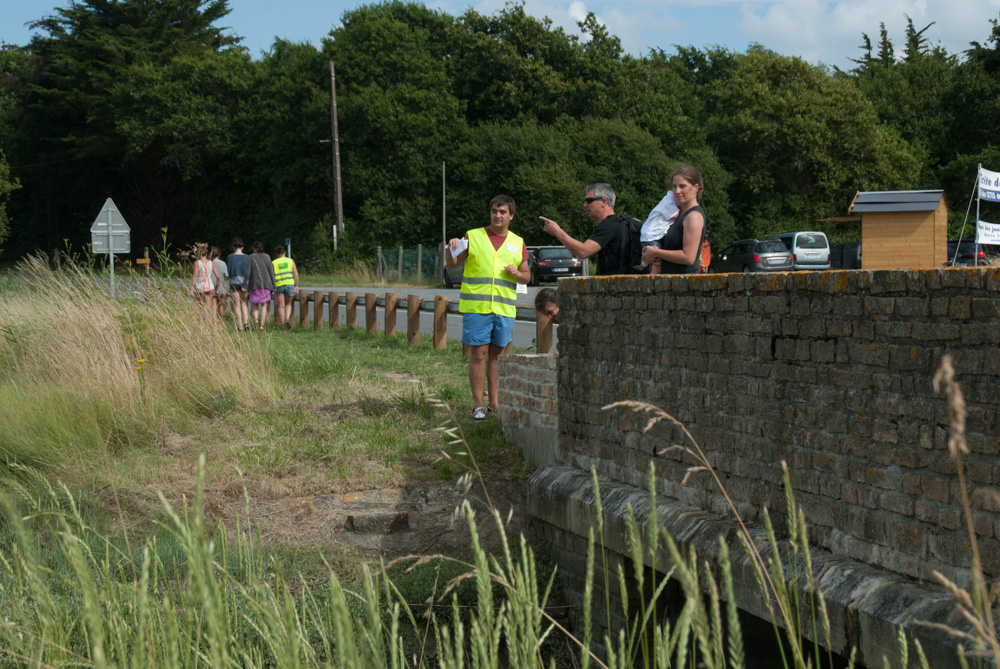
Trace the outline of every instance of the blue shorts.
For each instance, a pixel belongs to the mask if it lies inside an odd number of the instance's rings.
[[[463,343],[473,346],[480,346],[492,343],[499,347],[506,347],[512,340],[515,318],[491,314],[463,313]]]
[[[648,241],[640,242],[640,247],[653,246],[658,248],[662,248],[660,246],[661,240],[655,240],[653,241]]]
[[[276,288],[273,294],[276,296],[281,295],[285,295],[290,297],[294,296],[294,285],[284,285]]]

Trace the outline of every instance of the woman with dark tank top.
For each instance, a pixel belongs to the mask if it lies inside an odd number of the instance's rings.
[[[658,258],[662,261],[661,274],[699,273],[701,246],[707,235],[707,221],[704,211],[699,205],[704,186],[701,175],[694,167],[684,164],[676,164],[671,177],[672,190],[680,213],[661,241],[658,249],[655,245],[643,247],[643,262],[651,263]]]

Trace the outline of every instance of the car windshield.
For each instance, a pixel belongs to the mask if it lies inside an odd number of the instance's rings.
[[[825,236],[821,234],[806,233],[798,235],[796,244],[798,248],[812,249],[823,248],[827,248],[828,245]]]
[[[551,249],[538,249],[537,253],[538,259],[569,259],[573,258],[572,252],[564,248],[553,248]]]
[[[755,248],[755,252],[760,253],[787,253],[787,249],[781,241],[775,240],[769,240],[757,244]]]
[[[961,254],[970,256],[975,253],[975,242],[972,240],[962,240],[959,248],[959,241],[948,241],[948,255],[953,256],[958,248]]]

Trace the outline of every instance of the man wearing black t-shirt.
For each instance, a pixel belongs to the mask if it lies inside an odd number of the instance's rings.
[[[631,268],[627,266],[627,259],[623,258],[622,245],[626,232],[625,221],[614,213],[615,193],[608,183],[598,183],[587,186],[584,202],[585,211],[588,217],[599,223],[588,239],[583,242],[576,240],[567,233],[554,221],[545,217],[539,217],[544,223],[543,230],[554,237],[576,257],[587,258],[597,255],[596,275],[607,275],[631,273]]]

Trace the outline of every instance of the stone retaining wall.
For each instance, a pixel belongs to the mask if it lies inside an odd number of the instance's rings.
[[[704,449],[743,517],[753,523],[764,506],[779,516],[784,508],[780,462],[787,461],[798,502],[805,510],[814,542],[838,555],[929,582],[934,568],[965,584],[970,555],[953,462],[948,453],[948,414],[944,399],[933,392],[932,379],[943,354],[952,354],[967,404],[968,473],[984,565],[990,576],[1000,575],[1000,509],[989,492],[1000,479],[997,409],[1000,397],[1000,269],[969,269],[596,278],[560,281],[560,354],[558,361],[559,452],[554,458],[586,473],[593,465],[602,479],[645,488],[651,463],[656,466],[658,494],[718,515],[731,513],[707,473],[697,473],[681,483],[693,461],[683,450],[666,448],[685,442],[681,431],[663,422],[643,434],[648,415],[635,410],[602,408],[615,400],[636,400],[658,406],[680,420]]]
[[[508,354],[499,357],[499,398],[500,416],[505,436],[519,447],[525,459],[538,467],[557,463],[557,422],[556,371],[557,357],[553,355],[522,355]]]

